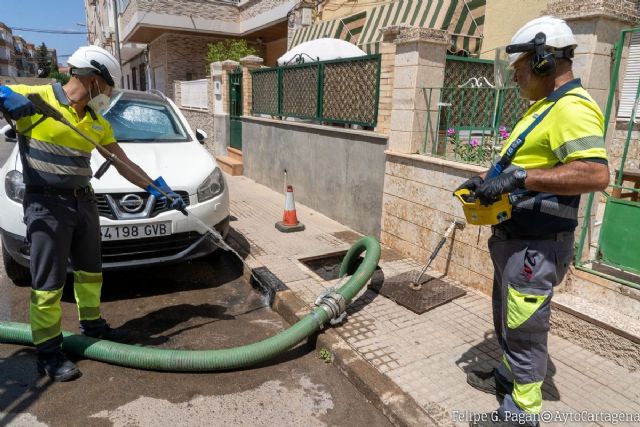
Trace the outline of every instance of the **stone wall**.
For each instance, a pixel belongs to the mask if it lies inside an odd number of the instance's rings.
[[[212,149],[215,156],[223,155],[227,155],[227,148],[229,145],[229,130],[230,126],[228,114],[214,114],[213,119],[213,130],[214,132],[211,136],[211,142],[206,145]]]
[[[238,20],[243,21],[255,17],[276,7],[285,3],[289,3],[289,0],[250,0],[242,4],[239,8],[239,15]]]
[[[206,111],[190,109],[181,107],[180,109],[194,132],[198,129],[200,129],[207,133],[207,137],[205,140],[205,145],[208,150],[216,155],[221,154],[215,152],[214,136],[215,134],[213,117],[212,114]]]
[[[387,152],[383,205],[381,241],[385,244],[398,249],[404,254],[420,261],[426,261],[431,254],[452,220],[456,218],[465,219],[460,203],[452,195],[453,190],[467,178],[482,171],[479,167],[418,155],[406,155]],[[451,278],[490,294],[493,270],[487,246],[490,230],[488,226],[467,225],[464,230],[456,230],[454,235],[455,243],[451,244],[452,239],[448,239],[431,266]]]
[[[239,17],[239,11],[237,5],[230,3],[205,0],[130,0],[128,5],[123,14],[121,24],[123,28],[127,26],[132,17],[135,12],[151,12],[170,15],[193,16],[204,19],[208,19],[229,22],[236,22]]]
[[[124,11],[121,11],[120,22],[120,28],[124,29],[131,20],[133,16],[138,10],[138,0],[130,0],[127,5]]]
[[[574,0],[548,0],[548,8],[545,13],[556,15],[566,19],[592,17],[596,16],[601,17],[603,16],[632,23],[638,23],[638,2],[631,0],[582,0],[578,2]]]
[[[396,47],[394,43],[382,41],[380,49],[381,59],[379,91],[378,113],[376,131],[388,135],[390,134],[391,126],[391,118],[392,102],[394,91],[394,65],[395,61]]]
[[[372,132],[351,130],[315,125],[253,117],[242,117],[244,175],[279,192],[283,189],[285,168],[288,174],[288,183],[294,187],[296,201],[304,204],[364,234],[379,236],[382,211],[382,194],[383,190],[386,136]]]
[[[629,126],[629,122],[619,122],[613,124],[615,131],[608,142],[608,146],[607,148],[611,170],[611,173],[620,166],[623,152],[628,132]],[[640,131],[638,131],[636,127],[631,133],[629,147],[625,164],[625,168],[640,168],[640,150],[638,142],[640,139]]]
[[[167,88],[166,89],[166,95],[171,98],[174,98],[173,87],[173,81],[180,80],[195,80],[207,77],[206,63],[205,59],[208,48],[208,44],[216,42],[221,39],[214,37],[168,34],[164,34],[152,42],[149,47],[151,65],[152,69],[159,66],[165,68]],[[167,54],[171,51],[171,55]]]
[[[148,45],[149,59],[149,67],[150,65],[152,83],[151,87],[158,89],[162,91],[166,91],[167,87],[161,88],[156,80],[156,70],[159,69],[164,70],[166,75],[167,61],[168,56],[167,47],[167,41],[168,35],[164,35],[154,40]],[[168,81],[164,82],[168,85]]]

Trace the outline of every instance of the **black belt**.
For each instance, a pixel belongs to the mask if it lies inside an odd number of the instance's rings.
[[[76,197],[83,195],[94,193],[93,192],[92,186],[80,187],[72,189],[68,189],[58,188],[46,186],[42,186],[26,185],[26,193],[49,195],[69,196]]]
[[[573,237],[573,232],[562,232],[545,234],[531,235],[518,234],[510,232],[502,228],[492,227],[492,235],[501,240],[543,240],[566,241]]]

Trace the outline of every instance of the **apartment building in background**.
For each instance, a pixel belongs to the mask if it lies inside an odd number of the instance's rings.
[[[157,89],[173,97],[173,81],[202,79],[207,76],[206,56],[208,44],[227,39],[244,39],[258,51],[258,55],[265,59],[265,65],[275,65],[276,59],[286,51],[291,29],[298,25],[299,8],[310,7],[298,0],[217,0],[211,1],[189,0],[85,0],[89,42],[101,45],[117,56],[118,50],[115,42],[117,21],[120,44],[120,57],[123,68],[123,87],[135,89]]]
[[[0,76],[19,77],[34,77],[38,75],[38,71],[35,45],[26,41],[25,39],[18,35],[14,35],[10,27],[0,21]]]

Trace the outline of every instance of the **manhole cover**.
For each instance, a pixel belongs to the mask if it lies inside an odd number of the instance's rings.
[[[416,313],[420,314],[439,306],[448,303],[454,299],[465,295],[466,291],[441,280],[425,274],[421,279],[422,288],[419,290],[412,289],[408,284],[416,278],[419,273],[418,271],[409,271],[385,280],[381,285],[374,286],[370,286],[371,289]]]

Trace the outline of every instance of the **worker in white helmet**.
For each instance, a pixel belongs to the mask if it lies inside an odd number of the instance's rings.
[[[598,105],[573,75],[572,62],[577,42],[566,21],[550,16],[545,16],[530,21],[516,32],[506,50],[514,73],[513,80],[520,88],[520,96],[534,103],[515,126],[501,153],[500,160],[484,174],[472,177],[460,187],[470,189],[485,204],[490,204],[500,195],[510,193],[513,209],[511,218],[493,227],[489,247],[494,267],[494,280],[492,297],[495,334],[502,351],[500,363],[490,372],[471,371],[466,380],[474,387],[504,399],[497,411],[475,419],[471,424],[477,426],[538,425],[542,402],[541,389],[547,369],[548,350],[547,345],[551,303],[554,287],[563,280],[573,258],[574,233],[581,194],[605,189],[609,182],[609,171],[604,140],[604,118]]]
[[[153,180],[127,157],[115,140],[111,126],[99,112],[108,107],[113,89],[120,81],[121,73],[118,61],[108,51],[96,46],[80,47],[68,60],[71,77],[68,83],[63,86],[59,84],[36,86],[20,85],[0,86],[0,107],[16,121],[24,183],[26,187],[23,204],[30,248],[30,269],[32,281],[30,316],[33,342],[37,348],[37,366],[55,381],[67,381],[80,377],[80,370],[62,353],[61,314],[60,302],[66,278],[68,260],[70,260],[74,278],[74,292],[78,308],[81,332],[87,336],[114,341],[124,341],[127,335],[123,331],[111,328],[101,316],[100,301],[102,283],[100,227],[96,199],[90,184],[92,173],[90,165],[91,152],[94,146],[62,123],[50,119],[33,126],[41,118],[25,95],[33,93],[38,94],[71,123],[119,158],[123,163],[137,171],[139,177],[123,166],[116,166],[120,174],[132,183],[162,199],[162,194],[149,185],[153,183],[171,196],[173,209],[185,209],[182,199],[174,193],[161,177]]]

